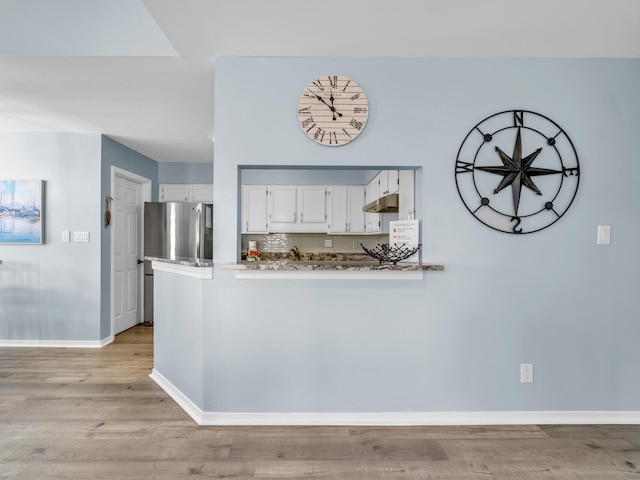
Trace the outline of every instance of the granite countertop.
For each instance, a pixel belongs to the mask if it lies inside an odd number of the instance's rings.
[[[342,261],[338,260],[330,261],[315,260],[307,261],[285,260],[269,260],[265,261],[244,261],[225,264],[221,267],[226,270],[278,270],[282,271],[293,270],[324,270],[337,271],[341,270],[380,271],[411,271],[422,270],[443,271],[445,266],[419,263],[399,263],[395,265],[386,263],[381,265],[378,261]]]
[[[144,256],[145,261],[146,260],[184,266],[208,268],[213,267],[213,260],[207,259],[198,259],[182,257],[177,257],[174,259],[159,257]]]

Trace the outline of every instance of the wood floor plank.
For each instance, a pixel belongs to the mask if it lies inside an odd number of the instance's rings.
[[[488,479],[492,474],[482,462],[404,461],[374,461],[347,460],[341,461],[265,461],[256,463],[255,478],[266,479],[280,478],[285,479],[292,479],[307,478],[363,480],[376,479],[432,479],[447,480]]]
[[[381,436],[397,438],[423,438],[440,439],[444,438],[451,439],[501,439],[512,438],[516,439],[529,438],[546,438],[549,436],[536,425],[502,425],[500,426],[422,426],[400,427],[350,427],[350,434],[360,436]]]
[[[101,349],[0,348],[0,480],[90,479],[95,480],[172,480],[185,478],[274,479],[311,478],[349,480],[467,480],[471,479],[518,480],[617,480],[640,479],[640,425],[552,425],[400,427],[248,427],[200,427],[149,377],[153,364],[153,327],[137,326],[117,336],[113,344]]]
[[[170,480],[210,478],[239,479],[254,478],[254,468],[252,464],[226,462],[178,461],[174,460],[166,461],[159,461],[103,462],[102,461],[86,463],[76,462],[26,463],[18,465],[19,471],[9,478],[13,480],[30,480],[34,479],[51,480],[55,479],[86,480]]]
[[[426,439],[365,438],[346,438],[342,437],[326,438],[296,436],[285,438],[281,437],[265,443],[261,438],[248,437],[235,440],[229,456],[230,460],[264,460],[268,461],[277,460],[343,460],[356,459],[364,462],[378,460],[408,460],[415,459],[432,461],[447,460],[447,457],[437,441]]]

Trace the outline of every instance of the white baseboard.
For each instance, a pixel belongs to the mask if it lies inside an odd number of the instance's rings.
[[[160,373],[154,368],[149,376],[155,382],[195,421],[198,425],[204,425],[203,420],[203,411],[195,404]]]
[[[111,336],[104,339],[95,341],[78,341],[56,340],[4,340],[0,339],[0,347],[34,348],[101,348],[113,342],[114,338],[115,337]]]
[[[479,411],[469,412],[364,412],[342,413],[304,413],[204,412],[158,372],[154,369],[150,376],[198,425],[205,426],[445,426],[468,425],[538,425],[561,424],[640,424],[640,411],[501,411],[483,412]]]
[[[640,412],[565,411],[553,412],[546,411],[536,412],[389,412],[367,413],[249,413],[203,412],[201,425],[218,426],[290,426],[309,425],[332,426],[415,426],[502,425],[583,424],[640,424]]]

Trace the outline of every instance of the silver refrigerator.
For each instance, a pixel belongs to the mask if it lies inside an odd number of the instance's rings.
[[[213,238],[213,205],[208,203],[160,202],[145,202],[144,209],[144,254],[145,258],[144,267],[145,274],[144,285],[144,324],[153,324],[153,272],[150,257],[177,261],[196,262],[207,260],[212,260]]]

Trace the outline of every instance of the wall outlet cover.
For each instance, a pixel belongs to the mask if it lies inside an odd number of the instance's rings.
[[[520,371],[521,375],[520,380],[521,383],[533,383],[533,364],[521,364],[520,367]]]

